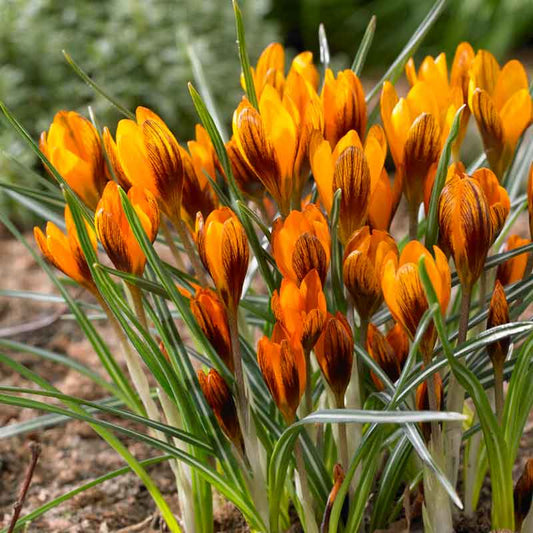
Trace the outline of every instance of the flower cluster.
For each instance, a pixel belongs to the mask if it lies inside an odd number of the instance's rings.
[[[256,262],[270,273],[268,301],[263,300],[261,335],[249,336],[257,345],[256,363],[276,407],[287,425],[321,407],[364,409],[365,399],[399,381],[416,339],[422,368],[431,365],[437,340],[437,326],[430,320],[421,336],[418,328],[431,307],[424,276],[429,277],[441,317],[452,320],[452,259],[463,296],[458,343],[466,341],[471,297],[477,287],[482,306],[487,295],[486,261],[510,214],[511,202],[505,186],[514,178],[508,174],[519,140],[531,121],[533,107],[527,75],[521,63],[514,60],[501,67],[485,49],[476,53],[467,42],[459,45],[449,71],[445,55],[425,58],[417,70],[411,58],[405,68],[410,88],[401,98],[391,82],[384,82],[379,103],[382,124],[372,123],[360,78],[350,70],[326,71],[322,83],[310,51],[296,55],[286,72],[284,48],[275,42],[266,48],[250,73],[253,87],[240,80],[246,93],[233,115],[231,139],[221,148],[200,124],[193,139],[182,146],[159,116],[143,107],[118,123],[115,136],[105,127],[101,136],[91,123],[74,112],[60,111],[41,139],[41,151],[94,216],[94,224],[85,223],[95,251],[99,241],[116,270],[142,278],[147,257],[129,222],[124,205],[130,204],[150,242],[155,243],[160,228],[189,287],[179,285],[197,325],[218,356],[208,371],[198,370],[199,384],[224,433],[242,456],[254,452],[249,433],[255,424],[249,405],[251,384],[243,363],[239,335],[247,327],[240,312],[243,295],[263,292],[264,284],[250,267],[250,245]],[[100,290],[83,253],[69,208],[65,211],[66,236],[50,221],[45,234],[36,227],[34,236],[41,251],[60,270],[96,295]],[[488,320],[489,329],[510,322],[505,286],[519,281],[531,273],[531,253],[523,252],[498,265]],[[489,166],[467,171],[461,160],[461,148],[471,116],[479,131]],[[444,383],[438,371],[419,384],[413,404],[420,410],[440,410],[444,400]],[[446,176],[437,182],[437,169],[455,117],[459,117]],[[408,236],[393,236],[391,226],[404,196],[409,220]],[[495,369],[502,370],[510,339],[500,339],[488,348]],[[422,242],[431,208],[437,213],[438,240]],[[510,252],[530,244],[530,240],[512,234],[502,252]],[[347,469],[346,427],[339,431],[339,461]],[[425,440],[438,439],[438,426],[422,425]],[[533,164],[528,187],[530,222],[533,218]],[[366,351],[374,367],[363,364],[356,350]],[[176,245],[169,224],[177,231],[185,256]],[[432,191],[438,186],[437,205],[432,205]],[[316,398],[322,382],[329,393]],[[258,234],[253,220],[260,220],[262,233]]]

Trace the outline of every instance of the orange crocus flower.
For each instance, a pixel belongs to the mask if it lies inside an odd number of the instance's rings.
[[[394,319],[403,326],[409,336],[413,339],[421,319],[428,307],[428,303],[423,285],[418,272],[418,262],[421,257],[425,256],[425,266],[436,293],[443,314],[445,313],[449,302],[451,291],[451,277],[449,265],[445,255],[437,246],[433,246],[435,257],[418,241],[410,241],[403,249],[396,267],[394,260],[389,260],[385,267],[382,280],[382,290],[385,301]],[[436,338],[436,332],[434,326],[430,324],[422,341],[421,348],[425,361],[430,359]]]
[[[55,116],[47,132],[42,132],[39,144],[41,150],[50,162],[84,203],[91,209],[95,208],[108,179],[106,172],[105,160],[97,131],[90,121],[73,111],[59,111]]]
[[[487,320],[487,329],[506,324],[510,322],[508,304],[503,287],[499,280],[496,280],[494,289],[489,308]],[[511,340],[508,336],[497,341],[487,345],[487,351],[494,367],[502,369],[508,352]]]
[[[459,90],[455,92],[457,100],[441,110],[436,96],[431,85],[424,81],[419,80],[413,86],[405,98],[399,98],[393,85],[385,81],[381,95],[381,114],[390,149],[397,171],[397,178],[401,183],[411,210],[417,209],[424,197],[424,190],[433,180],[441,150],[447,136],[457,109],[461,106],[462,96]]]
[[[321,99],[324,122],[323,134],[333,150],[342,137],[351,130],[355,130],[361,139],[365,137],[367,120],[365,96],[360,80],[354,72],[348,69],[338,72],[336,78],[329,67],[325,74],[324,83],[321,94]]]
[[[457,272],[463,286],[471,288],[481,274],[490,247],[503,226],[510,209],[510,203],[506,190],[499,186],[496,176],[489,169],[477,169],[470,178],[462,170],[462,165],[454,164],[449,169],[446,183],[439,200],[439,216],[440,240],[444,249],[450,252],[454,259]]]
[[[228,319],[225,307],[222,302],[214,291],[208,288],[202,288],[198,287],[194,296],[190,300],[191,311],[200,327],[220,357],[231,371],[234,372],[234,365]]]
[[[116,135],[116,143],[112,142],[110,135],[104,133],[110,161],[113,166],[115,175],[121,183],[126,182],[149,190],[157,200],[160,208],[170,220],[177,224],[180,216],[184,169],[179,146],[174,136],[161,118],[149,109],[139,106],[136,110],[136,120],[122,119],[118,124]]]
[[[223,207],[212,211],[205,221],[200,212],[197,217],[196,234],[196,241],[201,260],[211,276],[221,298],[225,305],[232,313],[236,312],[248,266],[249,258],[249,252],[247,239],[245,231],[240,222],[232,210],[227,207]]]
[[[504,286],[514,283],[523,279],[531,252],[524,252],[524,253],[514,256],[498,266],[496,277],[499,282]],[[510,235],[502,251],[505,252],[509,251],[531,244],[531,240],[522,238],[517,235]]]
[[[302,188],[308,176],[307,149],[309,138],[313,129],[320,127],[321,120],[317,94],[309,82],[296,72],[287,82],[287,89],[282,97],[270,84],[265,86],[259,100],[259,110],[255,109],[245,97],[233,115],[233,132],[235,141],[244,158],[268,192],[275,200],[283,216],[287,214],[291,204],[299,204]]]
[[[196,139],[188,142],[188,151],[179,146],[183,168],[183,183],[181,207],[181,216],[191,233],[194,233],[197,212],[201,212],[205,219],[212,211],[218,207],[218,200],[206,174],[216,182],[217,170],[222,173],[217,156],[208,134],[200,124],[195,126]]]
[[[202,370],[198,371],[198,378],[201,389],[221,428],[226,435],[241,452],[244,450],[244,442],[241,431],[237,414],[236,406],[230,389],[221,375],[216,370],[212,369],[207,373]]]
[[[351,328],[345,316],[341,313],[337,311],[336,315],[329,314],[321,334],[316,344],[314,349],[317,361],[326,380],[336,399],[338,406],[344,405],[344,396],[351,378],[353,359],[354,342]]]
[[[501,68],[492,54],[485,50],[478,50],[470,69],[469,96],[469,106],[475,118],[482,137],[486,155],[492,169],[500,180],[511,161],[520,137],[531,122],[533,108],[532,99],[529,93],[529,83],[527,74],[523,65],[518,60],[511,60]]]
[[[529,216],[529,234],[533,240],[533,163],[530,164],[529,171],[529,176],[527,182],[527,208]]]
[[[259,365],[266,383],[276,404],[289,425],[293,420],[306,387],[306,364],[304,352],[297,333],[291,337],[279,322],[274,327],[271,339],[265,336],[259,340],[257,357]]]
[[[456,108],[468,103],[468,97],[469,69],[475,55],[470,43],[462,42],[457,47],[449,78],[446,56],[443,52],[435,58],[428,56],[422,61],[417,74],[413,58],[410,58],[406,66],[406,75],[411,87],[419,81],[426,83],[435,97],[440,114],[439,119],[439,124],[445,124],[454,117],[447,116]],[[458,136],[453,146],[454,155],[457,156],[465,134],[470,114],[467,107],[463,112]]]
[[[342,193],[339,216],[339,236],[342,242],[346,243],[352,233],[365,223],[374,192],[384,190],[379,186],[383,176],[383,168],[387,151],[385,136],[380,126],[373,126],[369,132],[363,147],[357,132],[352,130],[342,137],[332,151],[329,143],[318,132],[313,135],[310,148],[310,161],[320,198],[327,212],[331,212],[334,193],[340,188]],[[375,215],[379,218],[380,207],[376,205]],[[389,199],[383,198],[385,210]]]
[[[269,85],[276,89],[282,96],[286,87],[286,82],[295,73],[300,75],[316,90],[318,86],[319,76],[318,71],[313,63],[313,55],[310,51],[305,51],[297,55],[292,62],[287,77],[285,77],[285,51],[282,45],[274,42],[268,45],[261,54],[257,62],[256,67],[251,69],[256,94],[259,99],[266,85]],[[241,86],[246,89],[244,77],[241,74]]]
[[[525,465],[524,469],[514,488],[514,493],[515,527],[517,531],[522,531],[522,525],[529,513],[533,502],[533,458],[529,457]]]
[[[74,221],[69,207],[67,205],[64,212],[66,228],[66,234],[61,231],[53,222],[47,222],[45,233],[42,232],[40,228],[34,226],[34,237],[41,252],[51,264],[81,285],[95,294],[97,294],[97,289],[95,285],[88,265],[79,241]],[[93,231],[86,222],[87,231],[94,249],[96,250],[97,246],[96,236]]]
[[[327,305],[320,278],[315,268],[306,274],[299,287],[292,279],[283,278],[279,292],[276,290],[272,295],[271,306],[276,318],[286,329],[290,335],[300,332],[302,344],[306,352],[310,352],[322,331],[327,312]]]
[[[399,324],[395,324],[384,336],[374,324],[370,323],[368,327],[367,336],[366,348],[371,357],[377,362],[394,384],[399,378],[409,352],[409,340],[405,331]],[[384,386],[380,379],[376,376],[374,372],[371,372],[371,377],[378,390],[383,390]]]
[[[316,269],[323,285],[326,278],[329,266],[331,242],[327,221],[315,204],[309,204],[301,211],[291,211],[284,221],[280,217],[274,221],[271,238],[272,251],[277,265],[283,276],[290,279],[299,284],[311,270]]]
[[[397,263],[399,253],[395,241],[388,233],[378,230],[371,231],[367,225],[353,233],[346,246],[344,254],[343,267],[344,282],[353,300],[354,305],[362,320],[367,321],[376,311],[382,302],[381,280],[384,267],[388,261],[392,260]]]
[[[123,209],[119,193],[119,185],[111,180],[107,185],[97,206],[95,216],[95,227],[98,238],[102,244],[112,262],[118,270],[141,276],[144,270],[146,258],[139,245]],[[149,239],[153,242],[156,238],[159,226],[159,210],[154,196],[146,189],[134,186],[129,189],[127,195]]]

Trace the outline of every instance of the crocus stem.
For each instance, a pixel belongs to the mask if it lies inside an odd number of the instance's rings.
[[[446,464],[446,469],[448,478],[454,487],[456,486],[460,459],[460,452],[462,437],[462,421],[453,421],[447,423],[445,432],[446,438],[446,448],[447,453]],[[465,342],[468,329],[468,323],[472,289],[469,285],[462,286],[462,294],[457,346]],[[459,383],[452,373],[449,382],[446,410],[450,412],[457,412],[462,413],[464,401],[464,389]]]
[[[319,532],[312,505],[310,501],[311,493],[309,489],[309,486],[301,444],[298,440],[295,445],[295,456],[298,475],[301,487],[301,492],[302,504],[304,512],[304,531],[307,533],[317,533]]]
[[[168,246],[171,252],[177,267],[180,271],[185,271],[185,267],[179,251],[176,245],[166,220],[163,219],[160,225],[163,235]]]
[[[205,287],[208,285],[208,282],[205,271],[201,263],[196,249],[193,243],[189,232],[181,218],[177,218],[172,222],[176,228],[179,238],[191,263],[196,276],[200,284]]]
[[[414,202],[410,202],[408,206],[409,235],[409,240],[416,240],[418,235],[418,211],[419,206]]]
[[[306,384],[304,396],[304,410],[305,408],[304,416],[306,416],[313,411],[312,386],[312,372],[310,355],[310,351],[306,349],[305,351],[306,369]]]
[[[260,514],[264,519],[268,520],[268,504],[266,492],[266,479],[261,458],[258,439],[254,421],[249,410],[246,392],[244,374],[240,349],[240,345],[238,329],[238,311],[235,309],[227,309],[228,320],[234,367],[234,373],[236,389],[235,392],[235,400],[240,426],[242,431],[245,444],[245,451],[251,466],[253,477],[252,491],[256,505]]]
[[[149,418],[155,421],[160,421],[160,416],[159,410],[151,395],[147,378],[142,368],[140,359],[134,352],[120,325],[107,304],[103,298],[98,297],[99,302],[109,321],[122,347],[126,362],[127,368],[135,388],[139,395]],[[156,431],[157,437],[166,440],[160,432]]]
[[[142,327],[148,332],[148,323],[146,313],[142,301],[142,293],[140,288],[132,284],[128,283],[127,286],[134,308],[135,313]]]
[[[344,423],[338,424],[339,448],[339,452],[340,462],[345,472],[349,468],[348,456],[347,437],[346,424]],[[336,407],[339,409],[345,409],[344,395],[336,397]]]
[[[504,366],[502,361],[493,361],[494,381],[495,402],[496,414],[499,422],[501,423],[502,419],[504,404],[504,394],[503,390],[504,376],[503,374]]]
[[[186,464],[177,460],[171,460],[170,463],[176,482],[178,497],[183,521],[187,532],[196,532],[196,527],[194,513],[194,508],[192,483],[190,467]],[[164,391],[158,389],[158,395],[168,424],[177,429],[182,429],[182,423],[180,414],[176,406]],[[175,446],[179,449],[187,451],[187,447],[183,442],[174,437],[173,441]]]

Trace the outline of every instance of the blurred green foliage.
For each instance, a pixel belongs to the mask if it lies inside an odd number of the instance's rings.
[[[134,110],[137,105],[146,105],[161,115],[182,141],[189,139],[198,120],[187,89],[187,82],[194,80],[186,45],[192,45],[203,66],[215,102],[222,116],[229,119],[240,98],[240,67],[236,42],[233,9],[229,0],[12,0],[0,0],[0,97],[35,138],[48,126],[57,110],[74,108],[88,117],[87,106],[92,106],[99,123],[109,125],[113,133],[120,116],[112,106],[79,79],[66,62],[61,52],[64,48],[93,79],[128,108]],[[274,39],[273,24],[264,20],[267,0],[241,1],[250,56],[256,58],[264,46]],[[28,165],[40,168],[34,157],[9,128],[0,127],[0,147]],[[24,179],[19,168],[0,156],[0,179]]]
[[[325,26],[331,53],[347,66],[351,64],[361,38],[372,15],[377,15],[377,26],[375,36],[367,61],[367,66],[381,70],[392,62],[436,0],[290,0],[272,0],[272,7],[268,17],[280,21],[282,34],[286,35],[286,43],[298,49],[308,49],[318,52],[317,29],[321,22]],[[501,60],[505,59],[512,49],[523,45],[533,38],[533,0],[449,0],[446,9],[423,43],[417,57],[446,51],[450,61],[457,44],[466,39],[476,48],[488,48]]]
[[[87,116],[87,105],[92,106],[100,123],[113,127],[120,117],[113,107],[78,78],[63,58],[61,50],[66,49],[86,72],[108,92],[132,110],[138,105],[146,105],[162,115],[181,141],[191,137],[197,119],[187,88],[187,82],[194,79],[186,45],[192,45],[202,65],[220,116],[228,122],[241,94],[239,79],[240,68],[235,38],[233,10],[229,0],[0,0],[0,97],[36,139],[48,126],[57,110],[74,108]],[[435,0],[240,0],[245,26],[250,57],[253,65],[264,46],[275,39],[296,50],[311,49],[318,61],[317,29],[320,22],[325,24],[334,67],[345,68],[349,66],[371,15],[377,14],[377,31],[366,63],[380,73],[396,56]],[[418,55],[446,50],[450,55],[459,41],[467,39],[476,47],[490,48],[500,59],[531,36],[530,29],[533,24],[532,0],[449,0],[449,6],[430,33]],[[36,159],[8,127],[0,129],[0,148],[30,166],[40,169]],[[11,163],[0,154],[0,179],[25,180],[20,167]],[[0,193],[0,208],[5,207],[6,198]]]

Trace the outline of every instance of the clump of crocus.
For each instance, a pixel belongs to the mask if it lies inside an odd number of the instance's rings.
[[[110,181],[107,185],[97,206],[95,214],[95,227],[97,235],[107,254],[117,269],[140,276],[144,270],[146,258],[139,245],[123,209],[119,192],[119,187],[116,182]],[[155,240],[159,226],[159,211],[157,202],[152,194],[146,189],[134,186],[129,189],[127,196],[141,223],[144,230],[151,242]]]
[[[508,62],[501,68],[492,54],[485,50],[478,50],[470,69],[469,96],[469,106],[475,118],[482,137],[486,155],[491,168],[500,180],[511,162],[519,139],[525,130],[531,122],[532,112],[532,101],[529,91],[529,83],[527,74],[523,65],[518,60],[512,60]]]
[[[39,145],[41,150],[53,166],[87,206],[94,210],[108,179],[106,171],[104,155],[97,130],[89,120],[73,111],[59,111],[54,117],[53,121],[48,131],[41,134]]]
[[[66,275],[96,295],[98,292],[79,241],[77,230],[69,207],[67,205],[64,212],[66,228],[66,234],[61,231],[53,222],[48,222],[46,226],[45,235],[39,227],[34,227],[34,237],[42,253],[50,263],[60,270]],[[96,236],[94,232],[86,222],[87,231],[93,247],[96,251],[97,245]]]

